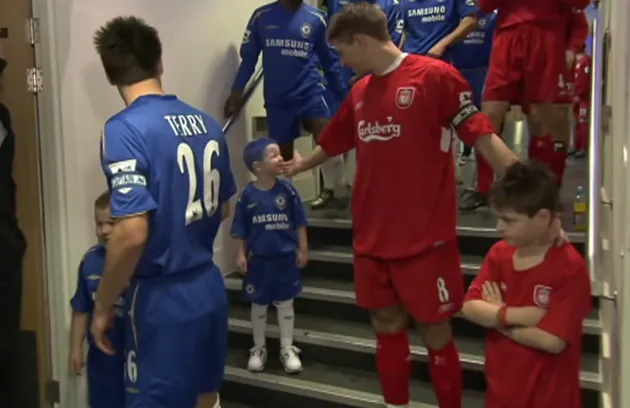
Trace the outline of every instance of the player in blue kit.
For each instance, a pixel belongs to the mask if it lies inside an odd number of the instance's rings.
[[[489,61],[492,48],[492,42],[495,26],[497,12],[495,11],[486,15],[479,15],[476,29],[468,34],[462,41],[454,45],[452,51],[452,61],[454,66],[458,68],[471,87],[473,92],[473,102],[478,109],[481,109],[481,101],[483,88],[489,65]],[[465,146],[462,156],[464,160],[470,156],[472,150],[470,146]]]
[[[113,228],[113,221],[110,217],[109,202],[110,198],[109,193],[105,192],[96,199],[94,206],[95,228],[98,244],[93,246],[85,253],[79,267],[76,290],[70,302],[73,312],[71,328],[70,359],[70,370],[77,375],[82,374],[85,363],[83,346],[86,336],[88,340],[87,369],[88,403],[91,408],[112,408],[125,406],[125,387],[123,374],[125,361],[124,354],[124,331],[125,323],[123,316],[124,299],[120,297],[115,304],[114,317],[111,330],[107,334],[107,338],[110,343],[118,352],[113,356],[104,353],[95,346],[93,337],[88,333],[94,307],[94,301],[104,268],[107,242]]]
[[[408,53],[431,56],[450,62],[451,58],[451,47],[463,39],[477,27],[477,15],[479,11],[476,0],[400,0],[403,18],[403,51]]]
[[[285,161],[293,158],[294,140],[300,136],[302,126],[317,139],[329,120],[332,113],[323,96],[324,90],[315,55],[324,71],[328,86],[338,100],[343,100],[347,93],[347,87],[341,75],[338,56],[326,42],[327,18],[318,8],[305,3],[301,0],[278,0],[258,8],[254,12],[247,26],[240,51],[242,60],[234,81],[232,93],[226,102],[224,112],[226,117],[237,113],[242,106],[243,91],[255,69],[260,53],[264,70],[264,96],[269,136],[278,143]],[[315,208],[324,207],[333,202],[335,188],[343,183],[343,159],[339,157],[322,166],[323,188],[320,197],[311,204]]]
[[[162,47],[157,31],[136,17],[117,17],[96,31],[94,42],[109,82],[117,88],[127,107],[106,121],[101,146],[102,165],[111,194],[111,215],[116,220],[109,239],[104,272],[96,297],[92,331],[97,346],[108,354],[116,352],[105,336],[113,306],[120,293],[127,287],[126,308],[129,317],[126,332],[125,358],[126,408],[218,408],[218,390],[222,382],[227,348],[228,301],[221,271],[213,262],[213,246],[220,223],[230,214],[229,201],[236,191],[226,140],[218,123],[207,114],[179,100],[176,96],[165,94],[161,85],[162,63]]]
[[[251,314],[254,346],[251,350],[248,365],[249,371],[258,372],[263,370],[267,359],[267,351],[265,343],[265,333],[268,306],[273,303],[277,311],[281,347],[280,359],[287,373],[297,373],[303,369],[298,355],[299,351],[293,344],[294,313],[293,300],[302,290],[300,269],[306,265],[308,255],[306,228],[307,222],[302,202],[296,190],[288,181],[276,178],[282,173],[283,161],[279,147],[271,138],[260,138],[247,145],[244,152],[244,160],[248,169],[256,176],[256,180],[244,188],[237,203],[231,233],[238,243],[237,262],[239,269],[244,275],[242,296],[244,300],[252,303]]]
[[[388,30],[394,44],[401,45],[403,28],[402,10],[400,4],[401,0],[325,0],[324,3],[327,3],[328,14],[330,19],[348,5],[357,3],[364,2],[376,5],[381,8],[387,17]],[[357,79],[351,69],[345,66],[342,71],[344,78],[348,84],[354,83]]]

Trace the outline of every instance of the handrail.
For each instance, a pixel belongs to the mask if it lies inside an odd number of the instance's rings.
[[[587,260],[591,282],[595,282],[600,260],[600,232],[601,194],[602,175],[601,168],[601,114],[603,103],[602,99],[603,85],[604,40],[600,14],[593,19],[593,32],[591,89],[589,126],[589,145],[590,151],[588,157],[588,197],[587,238]]]
[[[263,68],[259,67],[252,78],[247,84],[243,93],[242,100],[242,104],[241,108],[246,105],[250,98],[253,93],[263,79]],[[237,111],[228,118],[222,129],[224,134],[226,134],[239,116],[240,111]]]

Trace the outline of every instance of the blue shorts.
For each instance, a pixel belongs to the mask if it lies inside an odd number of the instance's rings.
[[[94,346],[91,346],[88,352],[87,361],[87,371],[88,403],[91,408],[100,408],[125,407],[125,402],[124,357],[121,350],[116,350],[121,355],[112,356],[106,355]]]
[[[271,257],[253,256],[249,259],[247,272],[244,277],[243,284],[242,298],[246,301],[262,305],[268,305],[275,301],[278,302],[293,299],[302,291],[301,271],[296,264],[296,256],[293,252],[289,254]]]
[[[468,82],[472,89],[473,93],[473,100],[476,106],[480,109],[482,98],[483,89],[488,70],[487,68],[477,68],[479,69],[462,70],[461,72],[464,77]]]
[[[290,106],[266,106],[269,137],[281,144],[292,142],[301,135],[301,129],[302,121],[312,119],[330,118],[331,112],[326,100],[322,94],[318,94],[303,102]]]
[[[128,289],[126,307],[129,314],[129,326],[126,332],[126,358],[125,377],[127,393],[125,407],[130,408],[195,408],[198,395],[218,391],[222,383],[227,352],[228,316],[228,301],[222,274],[217,266],[210,267],[177,276],[159,277],[134,280]]]

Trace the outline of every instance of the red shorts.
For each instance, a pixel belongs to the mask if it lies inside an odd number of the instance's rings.
[[[524,25],[510,29],[501,30],[495,34],[489,68],[484,88],[483,101],[506,101],[514,105],[522,105],[526,106],[532,103],[563,103],[568,98],[566,81],[570,76],[567,68],[565,55],[566,47],[565,33],[558,29],[537,27],[533,25]]]
[[[465,293],[457,240],[453,240],[428,249],[415,256],[401,259],[387,260],[361,255],[354,255],[354,275],[357,304],[366,309],[375,310],[397,305],[403,305],[407,311],[417,322],[430,324],[442,322],[460,311]]]

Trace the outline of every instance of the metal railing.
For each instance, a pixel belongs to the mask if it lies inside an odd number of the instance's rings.
[[[255,73],[246,86],[243,95],[241,110],[245,106],[260,83],[263,78],[263,68],[259,67]],[[222,129],[224,134],[226,134],[232,126],[240,114],[240,110],[228,118]]]
[[[601,133],[602,129],[603,83],[604,43],[603,24],[599,15],[592,22],[593,32],[591,86],[589,142],[588,169],[588,192],[587,241],[587,260],[591,282],[598,282],[600,277],[598,272],[601,253],[600,223],[602,200],[601,194],[602,176],[602,142]]]

